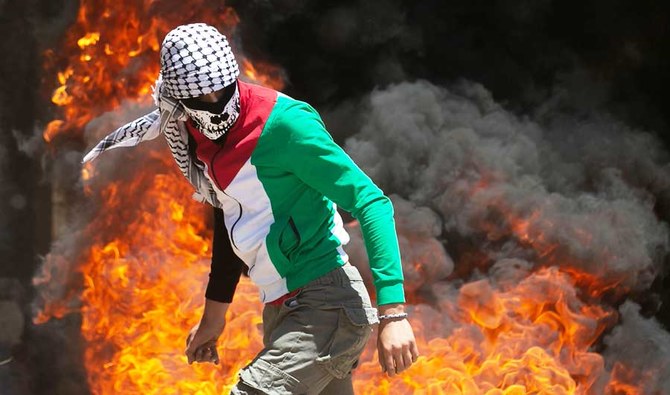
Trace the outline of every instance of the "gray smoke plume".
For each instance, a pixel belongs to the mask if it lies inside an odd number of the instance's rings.
[[[654,319],[649,319],[642,317],[639,311],[639,306],[632,302],[626,302],[620,308],[621,324],[614,329],[611,334],[605,337],[604,342],[608,347],[603,354],[608,364],[608,368],[615,371],[621,368],[618,364],[629,367],[634,367],[638,373],[633,373],[633,382],[637,383],[644,394],[658,394],[670,392],[670,361],[668,357],[670,353],[670,334],[664,331],[658,322]],[[631,373],[622,373],[624,377]]]
[[[546,115],[539,119],[514,115],[495,102],[489,92],[480,85],[464,82],[449,90],[422,81],[403,83],[372,93],[364,102],[365,114],[361,132],[347,139],[346,150],[388,192],[396,193],[417,206],[430,210],[443,221],[442,230],[431,236],[455,234],[480,240],[491,263],[504,258],[523,258],[540,264],[572,267],[593,275],[609,284],[618,284],[630,290],[647,289],[660,271],[661,263],[668,251],[668,228],[654,213],[655,194],[666,188],[670,173],[664,161],[668,158],[652,135],[633,130],[610,118],[603,116],[579,122],[566,116],[550,118]],[[414,215],[414,210],[399,210],[398,223],[408,222],[403,215]]]
[[[413,203],[397,195],[392,195],[391,199],[393,203],[402,261],[406,263],[403,267],[405,282],[405,288],[407,295],[413,295],[420,291],[424,286],[428,286],[437,281],[444,280],[452,273],[454,264],[451,258],[447,253],[439,237],[441,233],[442,221],[429,207],[418,207]],[[351,262],[359,268],[368,284],[372,285],[372,276],[369,269],[367,255],[360,228],[356,222],[351,222],[345,226],[351,237],[351,242],[345,247],[350,257]]]
[[[419,322],[433,322],[432,336],[448,336],[453,332],[454,322],[435,319],[435,308],[451,316],[455,312],[454,302],[463,299],[463,289],[478,289],[480,283],[503,291],[534,282],[525,280],[542,265],[589,274],[598,281],[589,294],[597,297],[599,286],[612,287],[620,294],[647,290],[662,271],[662,264],[668,253],[668,224],[660,219],[656,210],[667,194],[670,177],[667,154],[653,134],[633,129],[605,113],[579,117],[560,109],[560,98],[543,106],[532,116],[516,116],[497,103],[483,86],[463,81],[449,90],[421,80],[374,91],[359,104],[360,132],[346,138],[346,150],[393,198],[408,293],[421,295],[435,307],[412,310]],[[670,337],[656,321],[642,318],[636,305],[627,301],[620,309],[621,321],[604,340],[605,369],[595,374],[592,382],[582,384],[596,393],[604,391],[610,377],[630,383],[641,382],[645,395],[670,391],[667,377]],[[483,261],[470,270],[458,266],[471,262],[459,255],[454,243],[472,243]],[[352,230],[351,258],[362,259],[360,235]],[[576,298],[579,292],[566,283],[562,286],[573,298],[572,308],[583,303]],[[460,326],[478,338],[484,338],[477,328]],[[446,281],[454,266],[449,254],[455,258],[456,272]],[[484,305],[488,304],[485,294],[475,296]],[[417,276],[417,268],[432,275]],[[622,374],[623,366],[634,369]]]

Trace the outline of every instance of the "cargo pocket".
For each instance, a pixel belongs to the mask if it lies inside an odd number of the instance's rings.
[[[376,321],[376,310],[371,308],[357,308],[345,307],[339,310],[338,325],[331,338],[325,345],[315,362],[320,365],[336,378],[341,379],[347,376],[356,365],[361,354],[370,336],[372,330],[371,325]]]
[[[239,375],[240,381],[252,388],[259,391],[263,394],[284,395],[292,395],[307,394],[307,389],[297,379],[268,362],[261,359],[256,359],[253,363],[242,369]]]

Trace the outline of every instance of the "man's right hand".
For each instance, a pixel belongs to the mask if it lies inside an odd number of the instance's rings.
[[[205,305],[203,316],[199,324],[193,327],[187,338],[187,346],[185,351],[189,364],[196,362],[202,363],[207,362],[218,364],[219,360],[218,354],[216,349],[217,341],[225,326],[225,315],[229,305],[228,303],[222,303],[207,299]]]

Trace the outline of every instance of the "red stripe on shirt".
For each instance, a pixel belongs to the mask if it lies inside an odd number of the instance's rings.
[[[199,160],[207,164],[210,177],[216,183],[218,188],[222,190],[228,187],[234,178],[249,159],[255,147],[277,99],[277,92],[271,89],[238,81],[240,94],[240,114],[238,119],[227,134],[224,144],[220,145],[209,139],[200,132],[190,119],[186,124],[188,131],[196,142],[196,154]]]

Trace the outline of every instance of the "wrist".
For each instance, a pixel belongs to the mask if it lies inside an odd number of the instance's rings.
[[[230,304],[216,301],[210,299],[206,299],[203,314],[201,320],[201,325],[221,327],[225,325],[226,317],[225,319],[226,313]]]
[[[408,315],[405,311],[403,304],[388,304],[384,305],[378,306],[378,311],[379,325],[380,331],[385,328],[387,324],[394,322],[402,321],[407,319]]]
[[[406,313],[395,313],[397,314],[393,314],[379,315],[378,318],[380,322],[389,321],[399,321],[404,320],[408,318],[408,314]]]
[[[392,304],[386,304],[378,306],[377,310],[378,308],[379,315],[383,315],[400,314],[405,313],[405,309],[404,304],[400,303],[394,303]]]

